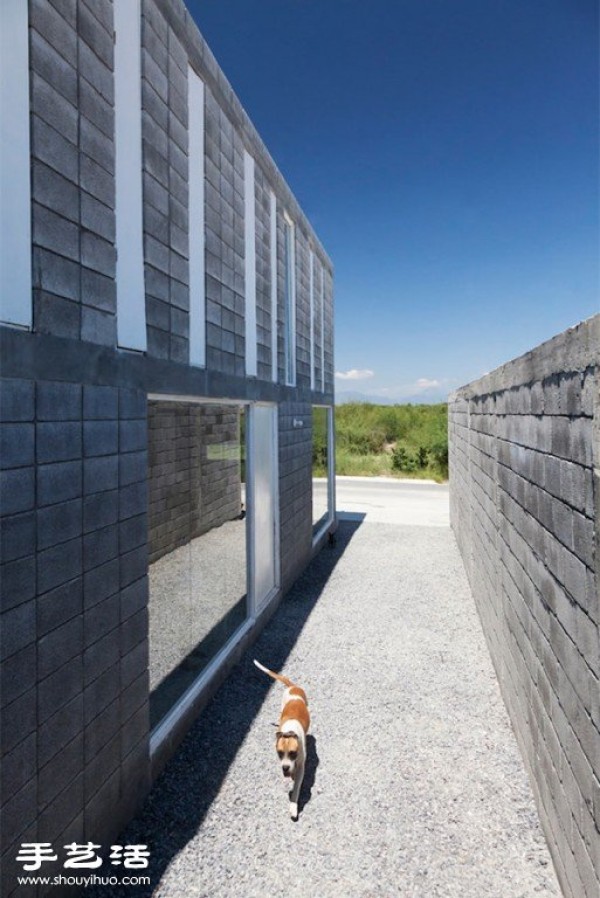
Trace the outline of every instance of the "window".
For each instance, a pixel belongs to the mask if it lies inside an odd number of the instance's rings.
[[[159,399],[153,397],[148,404],[148,491],[150,694],[151,728],[158,726],[248,619],[247,578],[247,515],[245,446],[246,408],[239,404]]]
[[[257,373],[257,323],[256,300],[256,219],[255,196],[255,165],[253,157],[244,150],[244,199],[245,211],[244,218],[245,240],[245,363],[246,375],[256,377]]]
[[[139,0],[116,0],[114,8],[115,35],[114,83],[115,87],[115,145],[116,241],[117,334],[119,346],[142,351],[146,350],[146,331],[142,205],[141,62],[141,14]]]
[[[295,231],[293,223],[286,214],[284,221],[284,246],[285,280],[284,284],[285,294],[284,345],[285,357],[285,381],[287,385],[296,385],[296,320],[295,271]]]
[[[325,406],[312,406],[312,514],[313,536],[316,540],[333,520],[334,496],[333,433],[333,411],[331,407]]]
[[[205,329],[206,307],[205,276],[205,230],[204,189],[205,166],[204,157],[204,83],[190,66],[188,66],[189,167],[189,276],[190,280],[189,339],[190,364],[205,367],[206,343]]]
[[[6,323],[28,328],[32,324],[30,190],[29,74],[28,4],[19,0],[2,0],[2,26],[0,30],[0,97],[2,144],[0,183],[2,202],[0,206],[0,317]]]

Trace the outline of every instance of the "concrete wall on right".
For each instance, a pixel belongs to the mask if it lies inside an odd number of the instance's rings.
[[[565,896],[597,898],[600,893],[600,543],[598,523],[600,510],[600,314],[571,329],[452,394],[449,401],[451,523],[459,545],[502,691],[536,795],[540,816]]]

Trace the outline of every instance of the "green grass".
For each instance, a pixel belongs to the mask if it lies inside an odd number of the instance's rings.
[[[336,473],[340,475],[359,476],[395,476],[401,478],[430,479],[443,483],[448,476],[447,405],[377,405],[366,403],[348,403],[335,409],[336,448]],[[325,476],[325,430],[319,427],[313,439],[314,476]]]

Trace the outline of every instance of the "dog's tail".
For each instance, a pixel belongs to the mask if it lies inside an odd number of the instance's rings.
[[[280,682],[287,687],[293,687],[295,684],[288,678],[278,673],[274,672],[261,664],[254,658],[254,663],[256,667],[268,675],[272,678]]]

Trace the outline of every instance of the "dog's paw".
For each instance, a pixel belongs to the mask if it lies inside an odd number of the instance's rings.
[[[290,815],[293,820],[297,820],[298,818],[298,807],[297,803],[293,802],[290,802]]]

